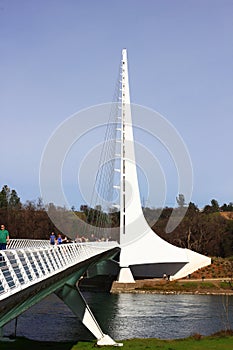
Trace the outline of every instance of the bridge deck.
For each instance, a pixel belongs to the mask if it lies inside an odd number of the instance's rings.
[[[27,288],[60,272],[83,261],[108,250],[118,246],[117,242],[83,243],[73,243],[54,246],[50,246],[49,241],[23,240],[12,240],[11,244],[9,249],[0,252],[0,301],[18,292],[23,289]]]

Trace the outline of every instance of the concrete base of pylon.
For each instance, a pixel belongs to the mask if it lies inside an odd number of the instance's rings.
[[[109,336],[104,334],[99,340],[98,338],[97,345],[100,346],[123,346],[123,343],[117,343]]]
[[[135,281],[131,271],[129,267],[121,267],[120,270],[117,281],[121,283],[135,283]]]
[[[3,327],[0,327],[0,342],[14,342],[15,340],[15,338],[10,338],[3,335]]]
[[[0,337],[0,342],[15,342],[16,339],[14,339],[7,337]]]

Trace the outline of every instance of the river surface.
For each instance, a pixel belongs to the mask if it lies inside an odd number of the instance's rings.
[[[226,327],[233,327],[233,296],[220,296],[198,295],[171,295],[149,294],[125,294],[113,295],[106,293],[84,293],[85,298],[99,323],[104,333],[109,335],[115,339],[120,339],[156,337],[161,339],[182,338],[198,333],[205,335],[209,335],[220,330],[226,329]],[[19,317],[17,321],[16,336],[24,336],[31,339],[49,341],[68,341],[87,340],[94,339],[92,336],[61,300],[53,294],[34,306]],[[4,327],[4,335],[10,335],[15,333],[15,321],[12,321]]]

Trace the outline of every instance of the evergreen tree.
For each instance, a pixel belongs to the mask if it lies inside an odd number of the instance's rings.
[[[1,192],[0,193],[0,208],[2,209],[6,209],[8,208],[8,204],[10,193],[10,188],[6,185],[5,184],[2,188]]]
[[[185,198],[183,194],[179,194],[177,198],[176,196],[176,200],[179,207],[184,207],[186,203],[185,202]]]
[[[20,199],[17,194],[17,192],[13,189],[10,194],[9,196],[8,207],[11,209],[20,209],[22,205],[21,204]]]
[[[220,210],[219,205],[219,204],[217,200],[213,199],[212,198],[211,203],[213,210],[213,212],[219,212],[219,208]]]

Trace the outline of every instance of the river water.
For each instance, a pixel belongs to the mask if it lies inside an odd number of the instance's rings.
[[[233,296],[221,296],[199,295],[171,295],[149,294],[125,294],[113,295],[106,293],[84,293],[85,298],[104,332],[115,339],[120,339],[156,337],[161,339],[182,338],[197,333],[204,335],[209,335],[220,330],[226,329],[226,327],[233,327]],[[17,324],[17,336],[24,336],[30,339],[52,341],[66,341],[89,340],[94,338],[92,336],[60,299],[53,294],[18,317]],[[14,334],[15,326],[15,321],[12,321],[4,327],[4,334],[9,335]]]

